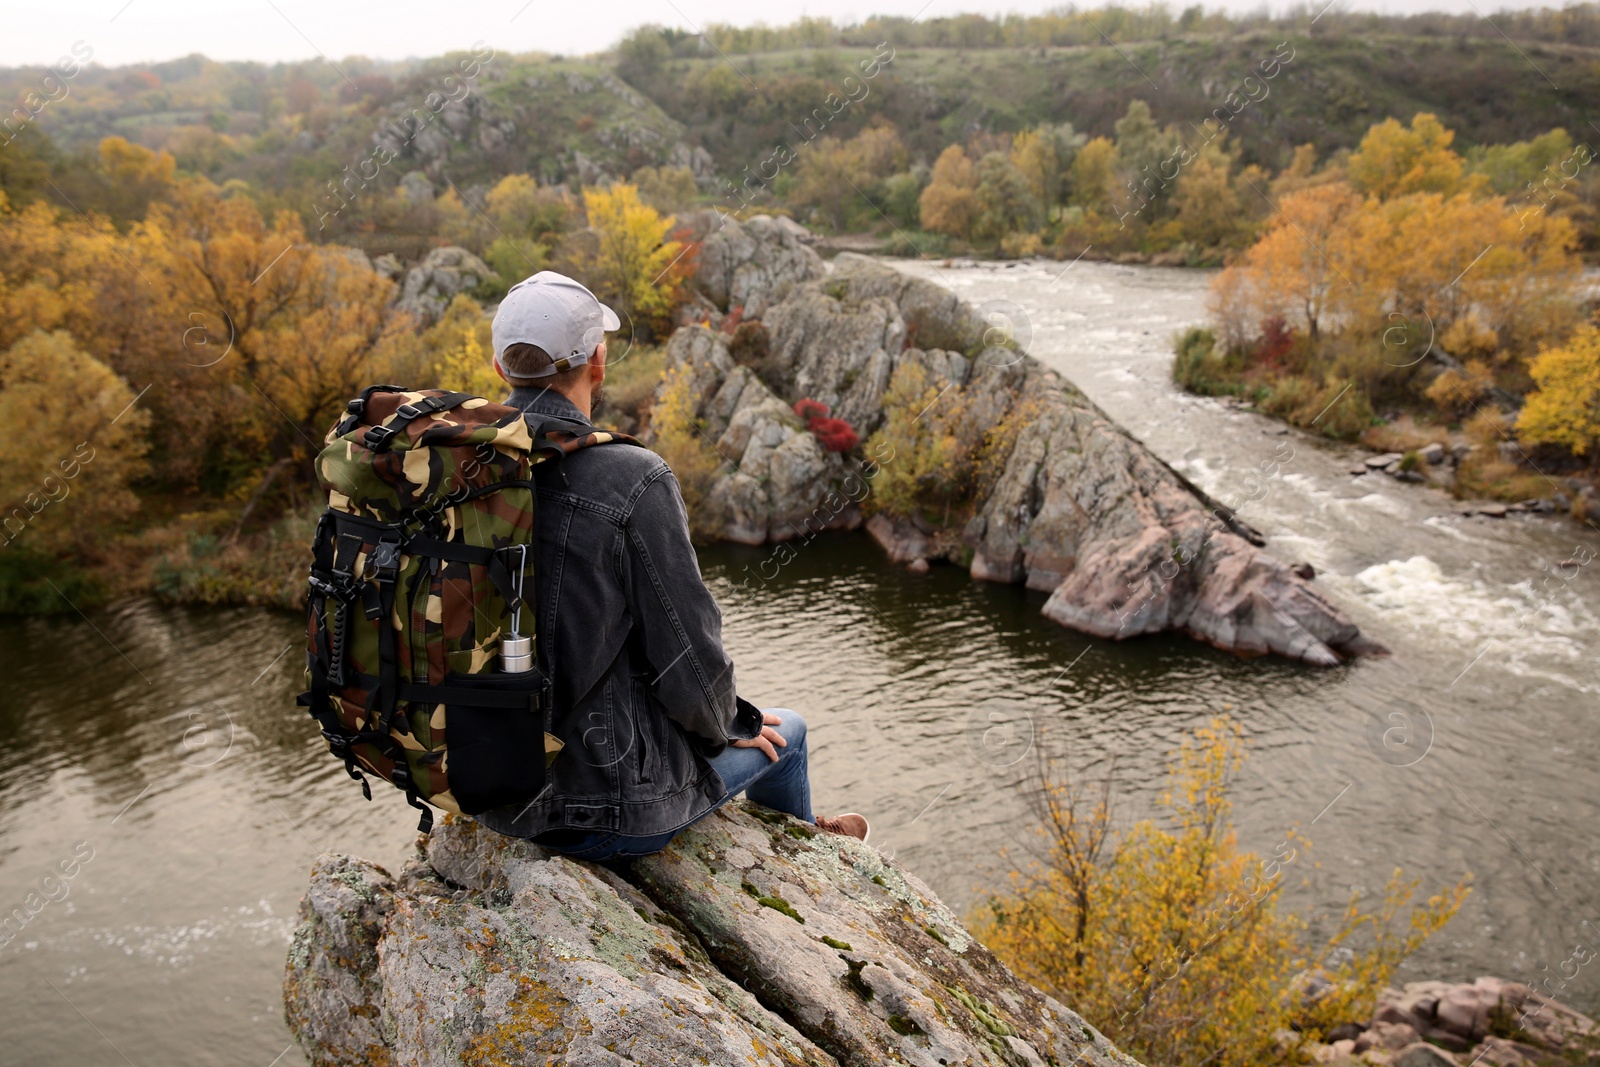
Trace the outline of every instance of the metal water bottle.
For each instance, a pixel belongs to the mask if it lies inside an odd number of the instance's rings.
[[[513,633],[502,640],[502,671],[506,673],[523,673],[532,669],[532,660],[533,640],[529,637],[518,636],[513,629]]]

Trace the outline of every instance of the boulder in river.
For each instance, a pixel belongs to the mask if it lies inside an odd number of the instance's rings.
[[[672,1063],[937,1067],[941,1064],[1137,1066],[1071,1010],[1015,977],[971,935],[923,883],[866,845],[753,805],[734,804],[684,831],[666,851],[616,868],[574,861],[458,817],[446,817],[396,878],[366,861],[325,853],[316,862],[290,950],[284,990],[287,1021],[312,1065],[579,1065]]]
[[[1460,1067],[1474,1063],[1494,1067],[1542,1067],[1546,1064],[1591,1064],[1600,1062],[1600,1030],[1592,1019],[1524,984],[1486,976],[1469,983],[1422,981],[1380,991],[1371,1021],[1343,1025],[1327,1035],[1332,1038],[1349,1030],[1360,1031],[1354,1039],[1335,1040],[1312,1050],[1314,1060],[1335,1065],[1356,1056],[1392,1067]]]
[[[701,284],[705,297],[725,310],[742,305],[746,330],[760,330],[763,343],[737,352],[728,334],[702,326],[681,327],[668,343],[668,366],[692,375],[696,419],[727,464],[710,495],[726,539],[749,543],[809,537],[819,530],[856,525],[871,507],[873,464],[894,462],[881,454],[856,463],[819,449],[812,435],[784,412],[801,398],[826,404],[865,440],[885,422],[884,399],[896,370],[915,363],[945,392],[956,390],[966,419],[985,427],[1012,427],[992,477],[945,527],[879,510],[868,529],[897,561],[942,557],[966,567],[975,579],[1021,584],[1050,594],[1042,613],[1060,624],[1107,639],[1178,630],[1242,654],[1275,653],[1325,666],[1362,652],[1382,652],[1336,607],[1261,547],[1261,536],[1131,437],[1068,381],[1009,343],[993,344],[993,323],[951,291],[848,252],[828,266],[786,228],[760,216],[743,224],[726,218],[703,239]]]

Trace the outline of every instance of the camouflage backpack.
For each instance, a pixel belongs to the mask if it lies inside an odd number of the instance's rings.
[[[552,418],[533,435],[522,411],[468,394],[374,385],[348,404],[347,415],[329,431],[315,468],[329,501],[315,534],[308,601],[308,686],[298,701],[309,709],[331,751],[372,798],[363,770],[391,781],[421,813],[419,831],[431,829],[433,806],[466,815],[533,800],[545,786],[546,770],[562,746],[550,731],[552,681],[535,657],[534,632],[532,553],[536,522],[532,467],[585,447],[613,442],[637,443],[631,438]]]

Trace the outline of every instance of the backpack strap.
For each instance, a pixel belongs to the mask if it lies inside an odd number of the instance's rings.
[[[521,604],[501,550],[448,542],[420,536],[413,536],[405,544],[407,554],[484,566],[490,580],[512,611],[516,610]]]
[[[368,450],[380,453],[388,450],[394,437],[405,430],[412,422],[440,411],[454,408],[468,400],[476,398],[476,394],[467,392],[452,392],[425,398],[400,405],[392,416],[382,425],[369,428],[363,438],[363,444]]]
[[[374,384],[363,389],[359,396],[350,400],[346,407],[347,416],[336,427],[335,436],[343,436],[357,427],[364,416],[366,404],[373,394],[380,392],[406,392],[403,386],[384,384]]]

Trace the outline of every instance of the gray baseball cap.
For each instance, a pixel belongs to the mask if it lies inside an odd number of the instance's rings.
[[[519,343],[534,344],[550,355],[554,362],[552,366],[527,374],[517,373],[516,377],[541,377],[550,376],[574,366],[588,363],[596,347],[605,340],[605,333],[620,328],[620,321],[613,310],[601,303],[589,289],[570,277],[551,271],[541,271],[513,286],[499,306],[491,326],[495,364],[505,371],[500,359],[508,346]]]

